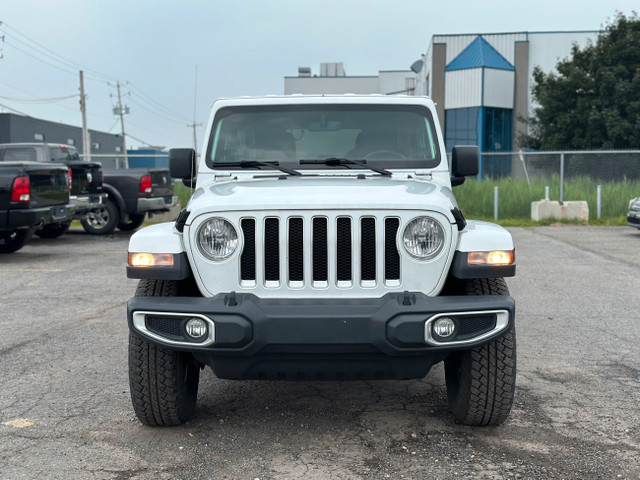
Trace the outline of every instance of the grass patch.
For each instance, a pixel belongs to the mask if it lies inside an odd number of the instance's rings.
[[[525,179],[516,179],[506,178],[500,179],[468,180],[462,185],[454,188],[454,193],[463,212],[469,218],[480,218],[493,219],[494,211],[494,187],[498,186],[499,194],[498,214],[500,219],[529,219],[531,214],[531,202],[544,198],[545,186],[550,186],[550,199],[559,199],[560,187],[559,176],[548,179],[531,179],[531,189]],[[589,224],[626,224],[624,217],[628,210],[629,200],[640,194],[640,186],[638,182],[625,179],[617,182],[599,182],[587,177],[579,177],[565,181],[564,201],[580,200],[587,201],[589,206],[590,218],[595,219]],[[597,209],[597,185],[602,187],[601,221],[595,220]]]
[[[177,180],[174,186],[174,195],[178,196],[181,209],[185,208],[194,190],[193,190],[188,187],[184,185],[178,180]]]
[[[551,219],[540,222],[531,221],[531,202],[544,198],[545,186],[550,186],[550,199],[559,199],[559,177],[555,176],[549,179],[531,179],[531,190],[525,179],[517,179],[505,178],[501,179],[467,180],[463,185],[455,187],[453,191],[465,216],[471,219],[480,219],[506,226],[537,226],[558,223],[582,223]],[[608,226],[626,225],[626,214],[628,210],[629,200],[640,195],[640,186],[638,182],[625,179],[618,182],[599,182],[586,177],[580,177],[565,181],[564,197],[565,201],[578,200],[586,200],[589,205],[590,219],[589,224]],[[175,193],[179,198],[181,208],[185,207],[193,191],[179,182],[175,182]],[[493,220],[494,190],[495,185],[499,187],[499,218],[497,222]],[[597,185],[602,186],[602,204],[601,219],[596,221],[597,203]]]

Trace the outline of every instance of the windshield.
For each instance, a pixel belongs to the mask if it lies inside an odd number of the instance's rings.
[[[424,168],[436,166],[439,162],[439,149],[430,111],[426,107],[399,105],[297,105],[230,107],[219,110],[214,121],[213,132],[207,152],[207,164],[213,168],[220,168],[226,163],[249,161],[274,162],[294,168],[300,168],[300,160],[322,160],[330,158],[361,160],[387,168]],[[327,168],[321,164],[304,163],[304,168]]]

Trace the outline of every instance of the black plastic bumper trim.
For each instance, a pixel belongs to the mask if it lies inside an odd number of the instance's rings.
[[[391,293],[376,299],[260,299],[253,294],[235,294],[235,307],[228,300],[229,294],[221,294],[211,298],[175,297],[136,297],[129,300],[128,307],[129,327],[134,334],[144,336],[132,324],[133,313],[137,311],[152,312],[180,312],[184,314],[195,313],[205,315],[214,322],[216,330],[216,342],[208,347],[197,346],[171,347],[194,352],[243,356],[251,356],[270,346],[314,346],[321,349],[326,346],[328,351],[337,346],[369,346],[375,351],[390,355],[413,354],[473,348],[501,335],[505,330],[476,344],[472,341],[463,346],[439,345],[427,345],[424,341],[424,323],[432,316],[449,312],[477,312],[503,310],[509,313],[509,327],[513,324],[515,316],[515,300],[508,296],[465,296],[429,297],[421,293],[411,293],[411,302],[407,305],[403,303],[403,293]],[[422,330],[410,327],[417,337],[415,343],[408,342],[404,325],[423,325]],[[232,334],[233,338],[226,338],[225,330]],[[152,342],[162,345],[159,340],[147,338]],[[234,348],[224,347],[232,343]],[[234,325],[227,329],[224,325]]]

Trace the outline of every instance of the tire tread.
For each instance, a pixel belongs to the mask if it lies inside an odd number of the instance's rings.
[[[453,354],[445,363],[449,401],[452,411],[459,422],[468,425],[500,425],[506,420],[512,407],[515,390],[516,362],[516,343],[515,325],[501,337],[483,346]],[[490,278],[488,279],[475,279],[463,282],[459,286],[458,294],[469,295],[510,295],[503,278]],[[460,385],[450,385],[458,380],[458,368],[466,380]]]
[[[131,398],[136,415],[143,424],[151,426],[173,426],[182,424],[192,416],[194,410],[198,383],[199,367],[191,362],[187,354],[167,349],[153,344],[131,333],[129,339],[129,374]],[[176,296],[180,289],[180,281],[140,280],[135,296]],[[185,391],[180,389],[181,374],[185,369],[191,389]]]

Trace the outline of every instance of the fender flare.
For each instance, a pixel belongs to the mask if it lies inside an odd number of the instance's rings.
[[[450,272],[452,276],[461,279],[486,278],[494,278],[515,276],[516,270],[515,257],[512,265],[470,265],[467,260],[469,252],[502,250],[507,251],[515,250],[514,242],[510,233],[504,228],[498,225],[487,222],[469,220],[466,227],[460,233]]]
[[[114,201],[119,211],[121,221],[124,222],[128,221],[129,213],[126,207],[123,197],[117,189],[111,185],[103,182],[103,192],[108,194],[109,198]]]
[[[131,254],[143,252],[148,253],[171,254],[173,258],[173,266],[151,266],[139,267],[127,266],[127,278],[163,280],[183,280],[192,276],[189,261],[182,242],[182,234],[176,230],[172,221],[149,226],[137,231],[130,239],[128,250]]]

